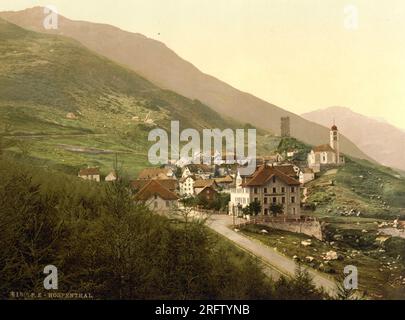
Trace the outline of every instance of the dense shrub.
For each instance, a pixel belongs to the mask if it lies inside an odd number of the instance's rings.
[[[60,292],[87,292],[100,299],[262,299],[298,297],[306,290],[300,282],[283,281],[276,285],[265,277],[257,263],[244,253],[212,233],[202,223],[174,220],[152,213],[145,207],[135,203],[125,183],[101,184],[83,181],[54,171],[39,169],[3,159],[0,164],[0,299],[8,298],[11,291],[43,292],[43,270],[46,265],[52,264],[58,267],[59,287]],[[276,289],[289,294],[276,295]],[[308,292],[314,293],[312,285],[308,285]],[[297,296],[294,287],[300,288]]]

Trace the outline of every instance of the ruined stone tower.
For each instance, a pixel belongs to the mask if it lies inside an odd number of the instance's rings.
[[[281,117],[281,137],[290,137],[290,119],[287,115],[287,117]]]

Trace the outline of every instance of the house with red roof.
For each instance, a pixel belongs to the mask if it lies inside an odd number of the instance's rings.
[[[89,180],[93,181],[100,182],[100,173],[99,168],[91,168],[89,167],[87,168],[79,170],[78,177],[83,179],[85,180]]]
[[[165,213],[174,209],[177,208],[177,204],[179,198],[176,193],[170,190],[156,179],[152,179],[154,180],[149,180],[146,184],[141,187],[139,191],[135,195],[135,201],[141,202],[148,206],[151,210],[160,213]]]
[[[300,182],[295,178],[285,173],[285,167],[269,165],[265,164],[257,168],[254,174],[247,178],[245,182],[230,191],[231,198],[229,205],[229,213],[240,215],[243,208],[247,206],[252,202],[257,201],[261,204],[261,215],[273,215],[272,206],[276,204],[282,206],[284,216],[293,217],[300,217]]]

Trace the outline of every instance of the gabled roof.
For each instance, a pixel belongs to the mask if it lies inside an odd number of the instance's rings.
[[[182,183],[184,182],[188,179],[190,178],[194,180],[194,181],[198,179],[194,176],[196,175],[192,175],[184,177],[183,177],[178,181]]]
[[[217,194],[219,193],[211,186],[207,186],[205,187],[198,192],[197,191],[197,195],[201,195],[205,190],[210,190]]]
[[[150,198],[155,196],[155,195],[165,200],[178,200],[179,198],[175,193],[169,190],[162,185],[159,181],[160,180],[150,180],[135,196],[135,200],[146,201],[150,199]]]
[[[79,172],[79,176],[83,176],[96,175],[100,175],[100,173],[99,168],[84,168],[86,169],[81,169]]]
[[[191,171],[189,172],[196,173],[202,172],[207,173],[211,173],[212,171],[212,170],[208,165],[204,164],[190,164],[185,167]]]
[[[171,191],[172,191],[176,190],[177,186],[177,181],[174,179],[159,179],[158,182],[167,189]],[[150,180],[141,179],[138,179],[131,181],[131,186],[133,189],[138,190],[142,189]]]
[[[108,176],[112,175],[113,177],[117,178],[117,172],[114,170],[112,171],[108,174]]]
[[[253,175],[247,182],[242,185],[243,187],[260,186],[267,184],[274,176],[281,180],[288,185],[300,185],[299,181],[295,179],[290,177],[282,172],[278,170],[279,166],[273,166],[261,165]]]
[[[335,152],[335,150],[328,144],[323,144],[325,145],[320,145],[313,148],[312,150],[315,152]]]
[[[150,179],[162,177],[167,177],[167,176],[171,171],[171,169],[165,168],[145,168],[139,173],[138,178],[139,179]]]
[[[194,188],[204,188],[209,186],[210,187],[217,187],[217,185],[214,179],[199,179],[201,180],[196,180],[194,183]]]

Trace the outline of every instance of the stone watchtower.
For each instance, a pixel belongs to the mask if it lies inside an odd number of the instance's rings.
[[[335,150],[336,154],[336,164],[339,164],[340,162],[340,151],[339,138],[339,134],[337,126],[335,124],[331,127],[330,134],[330,144],[331,148]]]
[[[290,137],[290,119],[287,115],[287,117],[281,117],[281,137]]]

